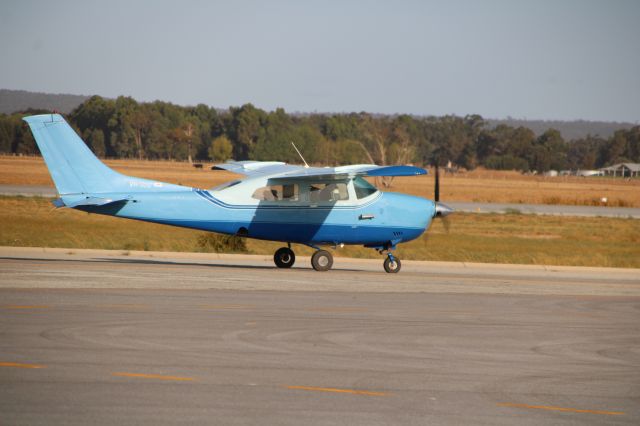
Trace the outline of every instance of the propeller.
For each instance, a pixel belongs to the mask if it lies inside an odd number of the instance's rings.
[[[435,170],[435,184],[434,195],[434,199],[436,203],[439,202],[439,192],[440,194],[439,187],[439,168],[437,164],[436,163]]]
[[[440,187],[439,168],[436,162],[435,171],[435,182],[434,195],[435,207],[434,218],[439,217],[443,219],[443,224],[447,233],[449,232],[449,228],[450,224],[446,216],[454,212],[454,209],[444,204],[439,202],[440,196]]]

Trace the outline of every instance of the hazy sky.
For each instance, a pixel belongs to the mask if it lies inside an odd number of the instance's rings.
[[[640,121],[640,0],[384,1],[230,1],[63,1],[0,0],[0,88],[106,96],[129,95],[141,101],[164,100],[184,105],[202,103],[223,108],[248,102],[265,109],[284,108],[288,111],[405,113],[427,115],[478,113],[487,118],[574,119]]]

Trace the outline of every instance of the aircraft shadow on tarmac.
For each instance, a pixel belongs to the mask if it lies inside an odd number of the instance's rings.
[[[160,265],[187,266],[196,266],[221,268],[246,269],[279,270],[276,266],[243,265],[224,264],[212,263],[205,263],[187,262],[147,259],[133,259],[111,258],[72,259],[58,259],[36,258],[1,257],[0,260],[15,260],[28,261],[51,262],[70,262],[93,263],[110,263],[133,264]],[[307,271],[314,270],[310,267],[300,267],[292,268],[292,270]],[[338,269],[341,271],[362,272],[361,270],[353,269]]]

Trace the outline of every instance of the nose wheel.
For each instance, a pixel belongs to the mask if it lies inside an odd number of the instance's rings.
[[[316,271],[326,271],[332,268],[333,262],[333,257],[329,251],[323,250],[317,250],[312,256],[311,260],[312,266]]]
[[[397,273],[400,271],[401,267],[401,263],[400,259],[394,256],[390,253],[388,253],[383,265],[386,272],[389,273]]]
[[[295,261],[295,255],[293,251],[288,247],[282,247],[275,252],[274,257],[274,262],[278,268],[290,268],[294,265]]]

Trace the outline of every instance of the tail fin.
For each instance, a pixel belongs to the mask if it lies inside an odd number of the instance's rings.
[[[96,157],[72,128],[59,114],[46,114],[26,117],[24,119],[29,125],[42,155],[46,163],[56,187],[60,195],[90,193],[114,192],[125,177],[105,165]]]
[[[181,186],[152,181],[123,175],[109,168],[96,157],[60,114],[43,114],[23,118],[29,125],[42,155],[46,163],[58,192],[63,198],[67,195],[151,191],[165,191],[190,189]]]

